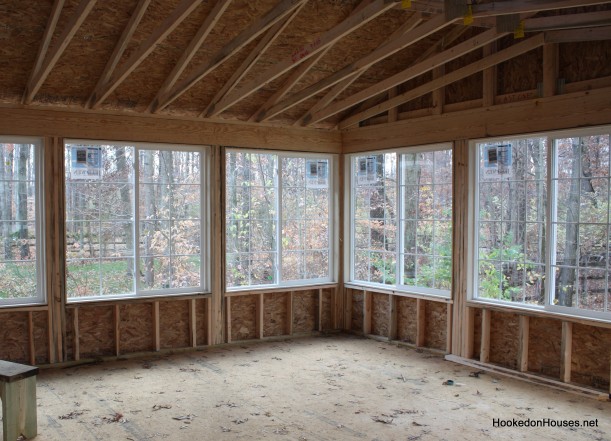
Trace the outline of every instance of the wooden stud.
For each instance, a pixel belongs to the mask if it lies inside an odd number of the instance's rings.
[[[353,302],[352,289],[348,288],[349,289],[344,289],[345,304],[344,317],[344,328],[347,332],[352,330],[352,314]]]
[[[256,325],[255,323],[257,334],[259,339],[264,339],[264,295],[265,294],[261,293],[257,295],[256,314]]]
[[[209,296],[206,300],[206,319],[207,317],[206,326],[206,331],[207,345],[210,346],[214,344],[212,328],[212,300]]]
[[[226,309],[225,313],[226,317],[226,329],[227,327],[226,335],[226,342],[231,344],[232,340],[232,331],[231,326],[232,328],[231,319],[231,297],[225,297]]]
[[[572,362],[572,350],[573,328],[573,323],[564,321],[562,323],[561,359],[560,380],[568,384],[571,380]]]
[[[160,306],[158,301],[153,301],[153,316],[154,338],[154,350],[158,352],[161,348],[160,335]]]
[[[164,39],[178,27],[183,20],[187,17],[201,4],[201,0],[182,0],[173,11],[149,36],[114,73],[109,81],[105,82],[100,88],[95,89],[89,101],[91,108],[96,108],[147,58]]]
[[[47,354],[49,363],[54,363],[55,357],[54,345],[53,332],[53,325],[51,309],[47,309],[47,322],[48,344],[48,349]]]
[[[114,326],[115,348],[115,355],[118,356],[120,355],[120,305],[115,303],[114,308]]]
[[[417,329],[416,336],[416,347],[424,347],[426,343],[426,303],[425,299],[417,298],[417,302],[416,307],[417,311],[416,322]]]
[[[371,334],[372,326],[372,293],[368,291],[364,290],[363,293],[363,334],[367,335]]]
[[[197,326],[196,305],[197,299],[189,299],[189,313],[190,321],[189,319],[190,331],[190,339],[191,347],[197,347],[198,342],[197,341]]]
[[[483,70],[482,93],[483,99],[481,104],[485,107],[494,105],[497,89],[497,69],[496,64]],[[496,52],[497,42],[495,41],[483,47],[483,54],[484,58],[488,57]]]
[[[480,361],[488,364],[490,356],[490,338],[491,312],[489,309],[482,309],[482,323],[481,338]]]
[[[317,330],[320,332],[324,331],[323,330],[323,291],[322,288],[318,289],[318,325]]]
[[[518,369],[522,372],[526,372],[528,369],[528,361],[529,339],[529,317],[522,314],[519,318],[519,335],[518,358]]]
[[[599,27],[584,29],[573,29],[550,31],[545,32],[545,39],[547,43],[564,43],[575,42],[596,41],[611,40],[611,26],[602,26],[604,27]]]
[[[474,358],[474,342],[475,312],[474,308],[465,307],[465,323],[464,330],[459,330],[459,332],[453,332],[454,337],[458,336],[462,335],[463,342],[463,346],[461,349],[464,358],[470,359]],[[452,341],[456,340],[456,337]],[[456,330],[456,327],[453,328]],[[453,348],[456,350],[456,347]],[[457,309],[455,306],[455,310]]]
[[[73,338],[74,342],[74,360],[76,361],[80,360],[80,343],[79,320],[79,309],[77,306],[73,311],[73,322],[74,334]]]
[[[388,330],[389,328],[388,339],[390,341],[398,339],[398,298],[400,297],[390,294],[389,297],[389,325]]]
[[[211,227],[210,244],[212,263],[212,268],[216,269],[211,274],[211,287],[212,291],[211,304],[211,326],[212,340],[213,344],[218,344],[223,343],[224,339],[223,334],[224,329],[223,312],[223,300],[225,273],[224,260],[225,234],[224,236],[225,204],[224,186],[225,178],[225,149],[218,146],[211,148],[210,169],[210,181],[211,191],[210,195],[211,213]]]
[[[543,74],[542,97],[549,97],[556,94],[556,86],[558,77],[559,59],[558,44],[545,44],[543,47]]]
[[[452,352],[452,333],[453,305],[449,303],[446,306],[446,350],[447,354]]]
[[[388,122],[394,122],[398,120],[399,108],[400,107],[393,107],[388,110]],[[397,96],[398,92],[398,87],[394,87],[388,90],[388,98],[389,100]]]
[[[35,349],[34,331],[33,316],[33,312],[29,310],[28,315],[28,326],[29,348],[29,361],[31,365],[35,365],[36,358]]]
[[[445,88],[441,87],[432,91],[433,105],[433,113],[438,115],[442,114],[445,102]],[[441,65],[433,69],[433,79],[437,79],[443,77],[445,73],[445,66]]]
[[[293,297],[294,293],[295,292],[291,291],[287,294],[287,313],[286,330],[286,334],[288,335],[292,335],[293,333]]]

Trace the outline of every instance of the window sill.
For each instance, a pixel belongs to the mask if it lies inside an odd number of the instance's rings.
[[[328,283],[321,283],[308,285],[282,286],[269,286],[251,287],[231,289],[225,292],[225,297],[240,296],[253,294],[268,293],[283,292],[300,291],[316,289],[336,288],[339,284],[335,282]]]
[[[391,288],[387,289],[373,285],[361,284],[352,282],[348,282],[343,285],[346,288],[359,290],[377,293],[393,295],[404,297],[420,299],[445,303],[452,304],[453,300],[448,296],[410,292],[410,291],[399,290]]]
[[[154,295],[144,296],[116,297],[107,298],[107,299],[97,297],[90,300],[88,299],[80,299],[68,301],[65,308],[76,308],[80,306],[98,306],[107,305],[111,303],[123,304],[138,303],[148,303],[160,301],[171,301],[208,298],[213,295],[209,293],[189,294]]]

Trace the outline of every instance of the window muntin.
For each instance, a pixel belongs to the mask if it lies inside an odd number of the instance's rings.
[[[356,283],[377,285],[402,291],[432,295],[449,296],[451,283],[452,205],[452,150],[443,145],[353,156],[350,160],[352,193],[351,204],[351,255],[350,280]]]
[[[609,292],[609,203],[610,157],[608,128],[574,131],[546,136],[524,137],[506,140],[481,142],[476,144],[477,165],[475,176],[477,187],[473,206],[475,238],[473,252],[476,268],[473,275],[472,294],[474,299],[548,310],[570,314],[608,319],[611,300]],[[508,178],[482,178],[486,170],[486,147],[511,144],[513,151],[511,173]]]
[[[74,142],[66,143],[65,151],[66,165],[66,287],[68,300],[202,292],[205,288],[203,242],[205,195],[202,190],[204,158],[203,150],[184,147],[166,147],[113,143]]]
[[[44,298],[43,253],[41,220],[42,216],[40,182],[41,153],[39,141],[31,139],[11,138],[0,138],[0,306],[43,302]]]
[[[286,286],[328,282],[333,281],[331,216],[332,192],[331,157],[327,155],[276,153],[268,153],[239,150],[229,150],[226,155],[226,283],[228,289],[262,286]]]

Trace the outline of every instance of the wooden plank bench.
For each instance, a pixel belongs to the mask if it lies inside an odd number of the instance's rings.
[[[0,398],[2,402],[3,430],[3,441],[16,441],[18,437],[22,435],[27,439],[31,439],[37,435],[36,378],[39,368],[0,360]]]

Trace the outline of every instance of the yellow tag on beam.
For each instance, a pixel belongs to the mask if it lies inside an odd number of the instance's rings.
[[[520,20],[518,27],[514,30],[514,39],[518,39],[523,38],[525,37],[525,33],[524,20]]]
[[[406,9],[411,8],[411,0],[402,0],[402,8]]]
[[[472,6],[470,5],[468,5],[466,15],[465,13],[464,20],[464,25],[468,25],[472,24],[474,20],[473,17],[473,13]]]

